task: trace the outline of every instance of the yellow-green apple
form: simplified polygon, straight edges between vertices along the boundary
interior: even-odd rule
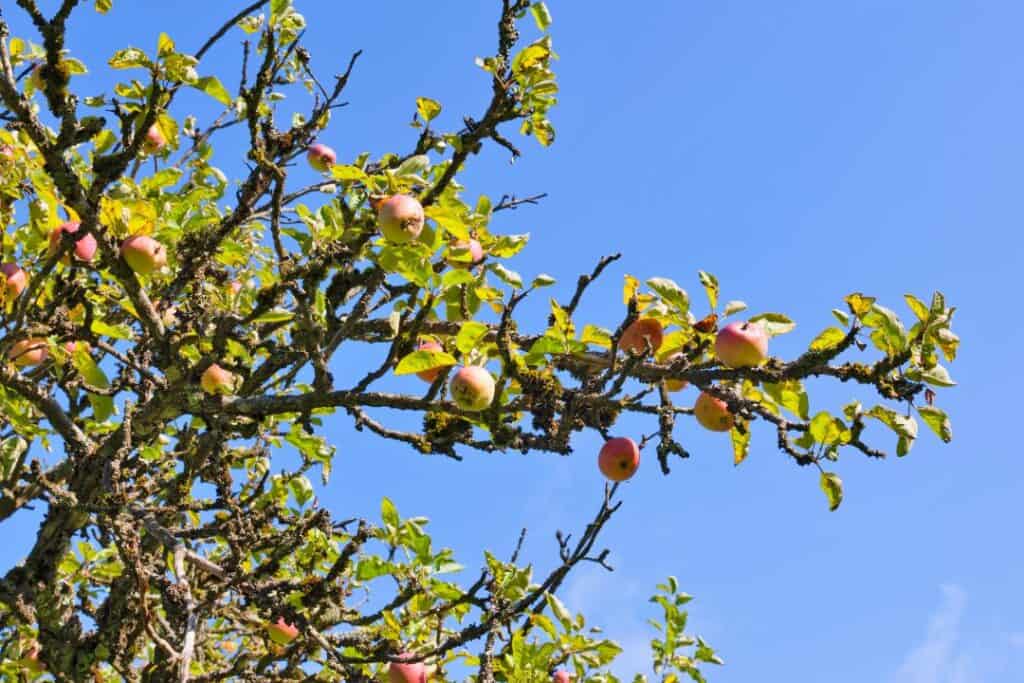
[[[572,679],[571,675],[567,671],[563,670],[558,670],[553,673],[552,679],[552,683],[571,683]]]
[[[167,262],[167,252],[163,245],[155,239],[147,235],[135,235],[123,241],[120,248],[121,256],[131,269],[138,274],[146,275],[165,266]]]
[[[201,388],[208,394],[229,394],[234,391],[235,379],[235,375],[229,371],[214,363],[207,368],[202,374],[200,381]]]
[[[757,366],[764,362],[767,358],[768,335],[765,329],[761,324],[754,322],[732,322],[722,328],[718,333],[715,343],[715,352],[719,360],[728,367],[736,368]]]
[[[0,282],[0,303],[7,301],[12,301],[27,287],[27,273],[15,263],[5,263],[0,266],[0,277],[2,277],[2,282]]]
[[[39,660],[39,653],[40,649],[38,644],[34,643],[24,652],[19,663],[24,671],[31,674],[35,674],[42,673],[46,668],[43,662]]]
[[[391,196],[380,203],[377,210],[378,221],[382,234],[387,240],[399,244],[404,244],[416,239],[420,234],[424,226],[424,209],[418,200],[408,195],[400,194]]]
[[[666,387],[669,392],[677,392],[683,390],[688,386],[688,382],[686,380],[669,378],[665,380]],[[679,351],[670,355],[663,360],[664,364],[671,365],[683,356]]]
[[[147,130],[143,144],[144,151],[149,154],[153,154],[159,152],[166,146],[167,142],[165,137],[159,127],[154,124]]]
[[[653,351],[657,351],[664,339],[664,331],[662,325],[656,318],[641,318],[634,321],[623,333],[619,341],[619,348],[626,351],[641,354],[647,351],[649,343]]]
[[[610,480],[618,482],[624,481],[632,477],[638,469],[640,462],[640,452],[638,446],[630,437],[617,437],[607,440],[599,452],[598,461],[599,468],[603,475]]]
[[[92,261],[97,249],[97,241],[91,233],[77,239],[72,250],[76,260],[87,263]],[[50,233],[48,254],[52,256],[58,252],[62,241],[63,233],[75,234],[79,231],[80,223],[76,221],[70,221],[64,223]],[[69,258],[66,253],[62,261],[66,266],[69,262]]]
[[[702,392],[698,397],[694,406],[694,415],[699,424],[710,431],[721,432],[729,431],[733,427],[734,419],[728,408],[726,402],[706,392]]]
[[[307,158],[308,162],[312,168],[322,173],[328,171],[336,162],[336,154],[333,149],[323,144],[317,143],[310,146],[307,151]]]
[[[280,645],[286,645],[293,641],[298,635],[298,628],[295,626],[285,621],[283,617],[279,617],[276,622],[272,623],[267,626],[267,631],[270,638],[276,643]]]
[[[24,339],[14,343],[8,351],[7,355],[9,360],[17,367],[24,367],[38,365],[44,362],[49,356],[48,346],[45,339]]]
[[[416,656],[409,653],[403,653],[398,656],[398,661],[394,661],[389,664],[388,675],[389,683],[425,683],[427,680],[426,668],[423,662],[412,662],[404,661],[412,658]]]
[[[443,346],[435,340],[428,339],[424,339],[419,341],[417,348],[418,351],[444,352]],[[433,383],[440,375],[444,371],[444,367],[438,367],[416,373],[416,376],[426,382]]]
[[[468,268],[481,262],[484,257],[484,252],[482,246],[478,240],[472,238],[468,240],[460,240],[451,245],[450,249],[459,250],[466,253],[460,255],[462,259],[457,259],[449,257],[446,261],[450,266],[458,268]]]
[[[494,398],[495,388],[495,382],[492,376],[485,368],[477,366],[467,366],[459,369],[455,374],[450,383],[450,392],[457,405],[464,410],[475,411],[480,411],[490,406]]]

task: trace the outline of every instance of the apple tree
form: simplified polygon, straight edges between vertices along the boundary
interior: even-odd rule
[[[44,515],[29,555],[0,578],[0,666],[5,680],[180,681],[563,680],[616,681],[609,666],[621,649],[563,606],[558,591],[581,562],[608,563],[599,536],[622,503],[617,482],[634,475],[643,449],[665,474],[686,463],[686,430],[717,430],[739,466],[756,434],[814,477],[826,506],[841,505],[841,457],[885,457],[874,436],[889,429],[898,456],[911,450],[921,421],[947,442],[952,429],[932,390],[954,384],[942,363],[954,360],[958,343],[944,296],[907,297],[904,318],[863,293],[851,293],[833,312],[837,322],[813,337],[795,359],[770,355],[771,338],[794,329],[788,316],[720,301],[716,277],[699,271],[699,299],[667,277],[626,278],[622,299],[608,302],[606,320],[578,321],[579,303],[617,255],[600,260],[532,329],[516,310],[554,281],[550,276],[523,277],[510,266],[527,237],[491,231],[492,216],[540,199],[474,196],[459,181],[466,164],[486,144],[518,157],[523,138],[550,146],[556,136],[549,114],[558,93],[548,9],[542,1],[494,0],[498,26],[493,54],[479,60],[487,103],[454,131],[438,127],[442,104],[424,97],[409,101],[417,133],[384,156],[339,159],[329,145],[332,116],[357,68],[359,51],[343,64],[321,64],[301,43],[307,20],[289,0],[263,0],[237,10],[200,45],[183,45],[167,34],[132,36],[135,46],[112,50],[106,65],[85,65],[66,40],[68,24],[81,12],[117,12],[117,0],[55,2],[52,15],[35,0],[16,0],[5,12],[23,12],[32,35],[15,35],[0,14],[0,250],[0,521],[30,506]],[[322,433],[327,418],[420,453],[459,459],[483,452],[572,453],[573,435],[591,429],[607,440],[598,464],[610,481],[585,528],[557,538],[555,570],[538,577],[518,550],[504,558],[485,550],[479,567],[451,576],[457,558],[428,535],[426,518],[404,516],[384,497],[379,518],[363,519],[314,505],[314,478],[329,478],[334,450]],[[687,631],[686,596],[671,577],[655,589],[652,665],[658,680],[703,679],[709,666],[722,662],[708,644]],[[229,127],[245,133],[244,174],[231,179],[214,164],[214,146]],[[871,399],[811,412],[808,380],[841,382]],[[356,343],[376,350],[376,358],[352,380],[338,381],[339,355]],[[119,81],[111,94],[79,92],[75,81],[88,68],[112,69]],[[239,44],[238,69],[213,74],[203,57],[223,40]],[[209,121],[181,108],[178,94],[198,89],[223,109]],[[649,420],[650,432],[634,439],[615,430],[623,413]],[[322,175],[312,186],[293,182],[290,171],[307,162]],[[299,465],[284,472],[270,464],[285,449],[297,453]],[[406,393],[381,392],[379,382],[402,375]],[[305,111],[282,121],[278,103],[286,97]]]

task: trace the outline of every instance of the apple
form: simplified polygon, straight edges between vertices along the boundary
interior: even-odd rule
[[[415,656],[410,653],[403,653],[398,656],[399,661],[394,661],[389,664],[388,675],[389,683],[425,683],[427,679],[426,668],[423,662],[408,662],[400,660],[407,660]]]
[[[0,266],[0,277],[2,277],[2,282],[0,282],[0,302],[9,301],[13,301],[27,286],[27,273],[15,263],[5,263]]]
[[[229,394],[233,392],[236,378],[234,374],[215,363],[207,368],[202,374],[200,382],[201,387],[207,394]]]
[[[632,477],[638,469],[640,462],[640,452],[638,446],[630,437],[617,437],[607,440],[599,452],[598,461],[599,469],[605,477],[612,481],[619,482],[624,481]]]
[[[733,427],[734,419],[728,408],[726,402],[706,392],[702,392],[698,397],[694,406],[694,415],[699,424],[710,431],[721,432],[729,431]]]
[[[143,144],[143,148],[146,153],[151,154],[159,152],[166,146],[167,142],[162,132],[158,126],[154,124],[147,130]]]
[[[26,339],[15,342],[8,351],[7,355],[9,360],[13,362],[15,366],[20,367],[39,365],[45,361],[49,355],[48,346],[45,339]]]
[[[237,280],[233,280],[228,284],[230,292],[233,296],[237,296],[241,292],[243,288],[243,284]]]
[[[455,249],[468,251],[469,260],[458,260],[450,258],[446,260],[449,265],[456,268],[468,268],[481,262],[484,257],[484,253],[483,248],[479,241],[472,238],[468,240],[460,240],[454,243],[451,248]]]
[[[334,150],[323,144],[318,143],[310,146],[307,151],[307,159],[311,167],[321,173],[328,171],[336,162],[336,154]]]
[[[728,324],[719,331],[715,343],[715,353],[719,360],[728,367],[737,368],[758,366],[767,359],[768,334],[763,326],[755,322],[734,322]]]
[[[279,617],[277,621],[267,626],[267,632],[272,641],[280,645],[287,645],[297,637],[299,632],[297,627],[285,621],[283,617]]]
[[[665,381],[666,387],[669,392],[677,392],[683,390],[688,386],[688,382],[686,380],[678,379],[666,379]],[[681,353],[677,352],[662,360],[665,365],[671,365],[681,357]]]
[[[25,651],[19,662],[23,670],[31,674],[35,674],[42,673],[46,668],[44,663],[39,660],[39,653],[40,649],[38,644],[33,644]]]
[[[647,342],[649,341],[653,351],[657,351],[664,339],[664,331],[661,323],[653,318],[640,318],[633,322],[623,333],[619,341],[619,349],[638,354],[647,353]]]
[[[572,677],[567,671],[563,670],[558,670],[553,673],[552,679],[552,683],[571,683]]]
[[[408,195],[392,195],[380,203],[377,210],[378,221],[382,234],[387,240],[399,244],[404,244],[416,239],[420,234],[424,226],[424,209],[418,200]]]
[[[87,263],[92,261],[97,250],[97,241],[91,233],[76,240],[72,250],[76,260]],[[70,221],[64,223],[50,233],[48,254],[52,256],[57,253],[60,247],[63,233],[74,234],[78,232],[80,225],[78,221]],[[62,260],[65,265],[69,265],[69,256],[65,254]]]
[[[485,368],[477,366],[467,366],[459,369],[455,374],[450,383],[450,392],[457,405],[464,410],[473,411],[480,411],[490,406],[494,398],[495,390],[495,382],[492,376]]]
[[[136,274],[147,275],[165,266],[167,262],[167,251],[161,243],[148,235],[135,235],[122,242],[120,249],[121,257]]]
[[[443,346],[435,340],[424,339],[419,341],[417,349],[421,351],[444,352]],[[440,367],[416,373],[416,376],[428,383],[433,383],[441,374],[444,370],[444,367]]]

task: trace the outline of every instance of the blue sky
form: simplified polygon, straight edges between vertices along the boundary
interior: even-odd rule
[[[772,680],[807,682],[1001,683],[1024,680],[1024,550],[1017,531],[1024,471],[1013,425],[1024,327],[1013,305],[1020,294],[1024,96],[1023,4],[1010,1],[695,2],[591,3],[551,0],[562,102],[552,114],[559,138],[550,151],[524,141],[525,156],[511,167],[501,149],[471,159],[466,196],[550,193],[542,205],[500,215],[493,230],[532,233],[531,246],[510,265],[527,276],[546,271],[560,280],[551,295],[567,299],[577,276],[613,250],[625,253],[580,308],[580,322],[618,323],[622,274],[673,277],[699,300],[698,268],[718,275],[725,299],[743,299],[755,311],[783,311],[799,322],[795,332],[774,342],[772,351],[791,358],[831,321],[829,313],[849,291],[865,291],[908,316],[901,294],[942,290],[954,306],[963,350],[951,370],[960,385],[937,399],[953,418],[955,441],[946,447],[925,430],[909,457],[873,463],[848,453],[835,468],[845,481],[846,499],[838,513],[829,513],[813,473],[786,462],[767,433],[757,431],[750,459],[734,469],[727,440],[682,422],[676,431],[693,456],[663,478],[649,457],[621,494],[625,504],[604,536],[616,573],[585,569],[568,585],[564,598],[627,647],[622,670],[635,671],[646,662],[646,595],[669,573],[695,596],[690,622],[728,661],[710,680],[720,683]],[[596,507],[604,484],[596,468],[597,435],[579,435],[573,457],[468,454],[462,464],[425,456],[353,432],[347,417],[337,416],[326,430],[338,450],[333,477],[320,500],[340,515],[374,514],[384,494],[405,514],[430,516],[436,543],[454,547],[465,565],[476,567],[485,546],[507,555],[523,526],[529,527],[526,556],[543,570],[555,559],[554,529],[578,530]],[[410,149],[416,132],[408,127],[417,95],[442,101],[441,126],[458,127],[462,115],[482,112],[489,86],[472,59],[492,51],[497,2],[391,2],[298,4],[309,20],[308,46],[322,74],[342,70],[352,49],[364,49],[342,109],[323,138],[342,158]],[[119,1],[106,19],[83,10],[67,45],[86,62],[97,65],[125,43],[151,48],[160,29],[193,50],[237,3]],[[24,553],[37,521],[24,516],[11,528],[0,561],[6,568]],[[200,73],[237,74],[238,34],[212,53]],[[849,388],[820,386],[811,409],[834,408],[851,396]],[[228,172],[240,169],[242,148],[229,142],[216,157]],[[535,329],[543,324],[546,299],[538,295],[526,318]],[[616,432],[637,435],[651,426],[627,420]],[[110,88],[106,76],[87,76],[86,89]],[[358,349],[341,361],[354,367],[367,357]],[[411,380],[388,380],[392,388],[422,389]],[[196,98],[201,115],[213,111]]]

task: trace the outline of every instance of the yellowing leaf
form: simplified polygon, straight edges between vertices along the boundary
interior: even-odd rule
[[[398,375],[407,375],[455,365],[457,361],[454,357],[444,351],[417,350],[405,356],[398,364],[394,372]]]

